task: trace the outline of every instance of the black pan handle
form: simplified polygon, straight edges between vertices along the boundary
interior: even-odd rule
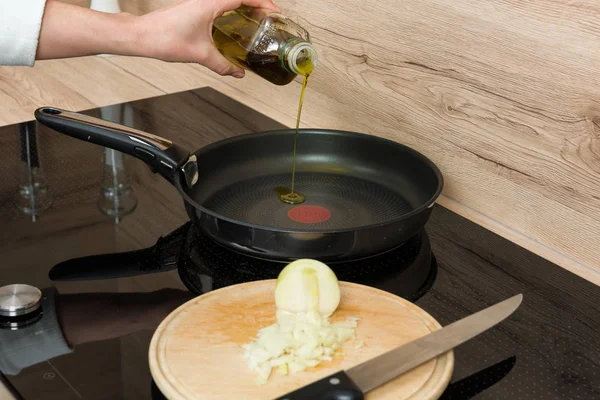
[[[176,175],[182,170],[189,186],[194,185],[198,179],[196,157],[178,145],[167,139],[139,130],[84,114],[73,112],[52,107],[40,107],[34,113],[36,119],[42,124],[56,131],[84,141],[93,143],[131,155],[145,162],[154,173],[158,172],[172,184]]]

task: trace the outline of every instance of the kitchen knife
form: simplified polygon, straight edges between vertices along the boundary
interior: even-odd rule
[[[451,324],[388,352],[366,361],[345,371],[340,371],[278,398],[275,400],[301,400],[305,399],[326,400],[364,400],[364,394],[435,357],[448,351],[494,326],[509,316],[518,308],[522,301],[522,293],[512,297]]]

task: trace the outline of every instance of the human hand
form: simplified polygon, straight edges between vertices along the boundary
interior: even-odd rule
[[[212,38],[212,27],[214,19],[220,16],[225,12],[233,10],[243,5],[262,8],[272,11],[279,11],[278,7],[270,0],[182,0],[172,5],[152,12],[139,17],[137,21],[139,43],[143,48],[146,56],[172,62],[194,62],[205,66],[220,75],[230,75],[241,79],[244,75],[244,70],[228,61],[215,47]]]

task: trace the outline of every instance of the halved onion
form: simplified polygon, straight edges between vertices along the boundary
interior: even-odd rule
[[[279,274],[276,285],[275,296],[276,305],[278,309],[294,312],[304,312],[315,309],[321,314],[327,316],[331,315],[338,307],[340,300],[340,290],[338,280],[334,272],[325,264],[316,260],[310,259],[301,259],[290,263]]]

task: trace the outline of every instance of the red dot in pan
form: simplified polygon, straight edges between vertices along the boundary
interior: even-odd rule
[[[293,220],[297,222],[309,224],[310,223],[318,223],[326,221],[331,217],[331,212],[326,208],[320,206],[312,205],[303,205],[292,208],[288,212],[288,217]]]

